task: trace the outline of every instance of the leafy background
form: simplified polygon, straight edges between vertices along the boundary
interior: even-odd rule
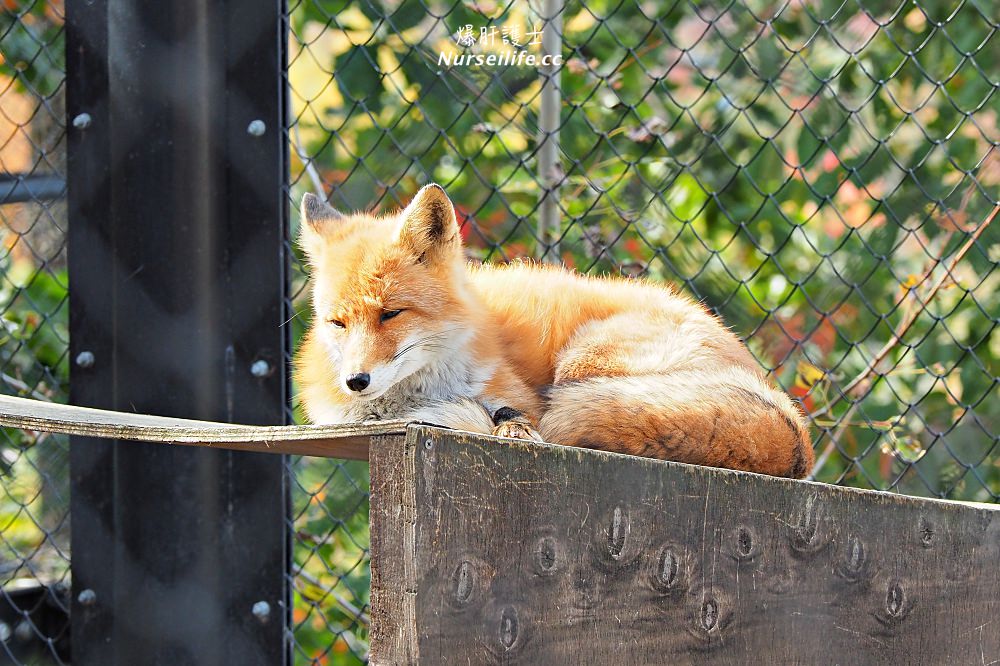
[[[18,174],[63,180],[65,172],[63,4],[59,0],[29,3],[0,0],[0,392],[62,402],[68,398],[68,287],[65,250],[66,212],[63,201],[7,202]],[[0,428],[0,664],[13,657],[26,663],[51,663],[69,633],[65,622],[47,624],[48,608],[66,608],[63,592],[69,584],[69,506],[68,445],[67,438]],[[22,597],[21,592],[37,580],[46,586],[42,596]]]
[[[470,260],[501,261],[547,256],[582,271],[633,275],[674,282],[718,311],[746,340],[759,361],[811,414],[820,481],[953,499],[995,501],[1000,493],[1000,410],[997,406],[1000,223],[989,224],[1000,193],[997,126],[1000,44],[996,3],[886,0],[566,1],[563,14],[558,187],[560,227],[553,233],[539,229],[539,206],[548,186],[539,166],[541,92],[547,77],[535,67],[451,68],[438,65],[439,53],[503,53],[502,32],[517,30],[524,49],[539,54],[526,35],[542,26],[542,3],[488,0],[456,2],[305,0],[292,6],[288,80],[291,93],[292,202],[307,190],[327,193],[337,208],[386,210],[401,205],[425,182],[440,182],[458,206]],[[366,636],[341,605],[313,606],[294,632],[302,656],[318,663],[350,663],[358,658],[349,645],[325,640],[331,621]],[[354,563],[350,537],[366,533],[362,515],[348,513],[365,492],[365,476],[353,476],[357,491],[320,501],[328,514],[312,527],[340,539],[338,556]],[[359,606],[367,599],[366,569],[344,579],[330,559],[308,565],[325,585],[346,589]],[[492,43],[458,46],[455,32],[464,26],[497,31]],[[308,318],[306,298],[299,295],[297,327]],[[316,466],[336,464],[313,461],[301,468],[326,479]]]
[[[1000,493],[997,399],[1000,233],[991,216],[1000,195],[997,115],[1000,110],[1000,12],[990,0],[710,0],[602,0],[566,2],[561,17],[559,172],[541,175],[539,113],[545,76],[533,67],[449,68],[437,65],[440,52],[459,53],[455,30],[497,27],[497,43],[467,47],[473,54],[504,51],[500,35],[516,30],[523,45],[542,24],[540,3],[484,1],[301,0],[288,3],[290,198],[294,204],[305,191],[324,191],[340,209],[395,208],[425,182],[441,182],[458,205],[470,260],[501,261],[544,256],[580,270],[673,281],[714,308],[742,335],[761,363],[811,414],[821,481],[961,500],[996,501]],[[321,664],[358,663],[367,655],[368,476],[364,464],[290,458],[295,552],[293,632],[297,662]],[[63,401],[67,393],[65,209],[57,202],[0,205],[0,390]],[[0,167],[9,174],[63,174],[62,2],[4,0],[0,6]],[[20,578],[65,584],[69,563],[65,445],[5,429],[0,437],[0,582],[5,590]],[[301,263],[291,298],[296,338],[309,322]],[[552,178],[560,228],[540,230],[538,207]]]

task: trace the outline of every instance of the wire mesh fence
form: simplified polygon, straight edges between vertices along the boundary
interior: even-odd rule
[[[529,256],[593,273],[615,273],[676,283],[715,309],[744,337],[764,368],[799,401],[812,420],[820,481],[920,495],[984,501],[1000,499],[1000,410],[996,406],[1000,353],[1000,232],[994,218],[999,200],[1000,12],[987,0],[879,0],[559,1],[292,0],[288,6],[289,196],[294,205],[305,191],[322,191],[342,210],[399,206],[426,181],[440,182],[456,202],[470,260],[506,262]],[[65,245],[62,3],[4,2],[0,15],[0,385],[4,393],[65,401],[68,381]],[[288,461],[293,500],[292,640],[296,662],[356,663],[367,661],[368,545],[368,475],[361,463],[295,458]],[[66,608],[69,530],[65,442],[50,438],[39,456],[40,437],[4,429],[0,447],[0,655],[18,661],[64,661],[65,624],[51,623],[47,610]],[[309,319],[304,270],[299,261],[290,299],[296,340]]]
[[[370,581],[368,516],[369,506],[369,477],[366,463],[294,456],[287,459],[293,508],[289,521],[293,544],[292,567],[289,581],[293,602],[290,633],[295,664],[367,663],[368,607]],[[291,108],[287,130],[292,168],[288,191],[294,222],[288,253],[292,258],[292,276],[288,310],[293,313],[287,325],[291,326],[294,348],[309,322],[306,265],[293,239],[298,226],[298,203],[304,191],[325,191],[330,181],[323,176],[321,163],[307,153],[307,145],[318,151],[315,135],[306,145],[304,137],[322,128],[316,123],[297,118],[309,103],[300,96],[299,71],[310,64],[308,39],[320,37],[339,8],[305,3],[288,3],[289,50],[286,74]],[[331,85],[332,72],[321,69],[318,77],[313,71],[306,75],[311,84]],[[304,418],[297,404],[290,405],[290,421],[303,422]]]
[[[64,403],[68,395],[68,335],[65,190],[64,67],[63,7],[61,2],[5,3],[0,11],[0,393]],[[67,440],[62,437],[4,429],[0,435],[0,662],[31,663],[62,663],[66,660],[69,559],[69,492]]]
[[[456,204],[470,261],[504,261],[530,257],[593,273],[611,273],[674,282],[716,310],[746,341],[761,364],[810,414],[818,457],[814,478],[833,483],[919,495],[991,502],[1000,498],[1000,411],[996,403],[1000,356],[1000,229],[994,219],[1000,197],[997,115],[1000,110],[1000,15],[994,3],[972,0],[745,0],[645,2],[638,0],[432,2],[421,0],[302,0],[289,4],[291,200],[308,191],[324,192],[338,209],[388,209],[404,203],[424,182],[440,182]],[[366,602],[366,481],[363,469],[301,462],[291,465],[302,514],[295,519],[300,570],[294,632],[299,656],[314,663],[363,661],[364,622],[343,603],[306,590],[338,591],[360,610]],[[313,631],[355,631],[354,638],[316,643]],[[294,295],[296,312],[309,307],[301,290]]]

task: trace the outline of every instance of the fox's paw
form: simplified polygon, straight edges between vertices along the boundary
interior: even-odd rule
[[[499,437],[527,440],[539,441],[543,441],[540,435],[529,423],[515,420],[510,420],[497,425],[493,430],[492,435]]]
[[[495,425],[491,434],[498,437],[538,441],[544,441],[535,429],[531,420],[519,411],[508,407],[502,407],[495,412],[492,418]]]

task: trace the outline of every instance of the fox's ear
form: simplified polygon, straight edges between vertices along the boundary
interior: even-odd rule
[[[461,241],[454,206],[441,186],[434,184],[428,184],[421,189],[401,214],[403,221],[399,237],[400,243],[408,247],[416,256],[419,262],[432,261],[453,251],[460,246]]]
[[[306,227],[311,230],[318,233],[322,233],[325,226],[333,222],[343,219],[343,215],[337,211],[322,199],[311,193],[305,193],[301,202],[301,215]]]

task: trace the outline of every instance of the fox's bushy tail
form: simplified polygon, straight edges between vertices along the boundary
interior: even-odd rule
[[[740,469],[778,476],[804,478],[811,470],[815,457],[802,412],[786,394],[770,386],[765,378],[750,369],[735,367],[713,372],[683,371],[634,376],[596,377],[555,384],[549,396],[549,405],[538,426],[544,441],[703,465]]]

